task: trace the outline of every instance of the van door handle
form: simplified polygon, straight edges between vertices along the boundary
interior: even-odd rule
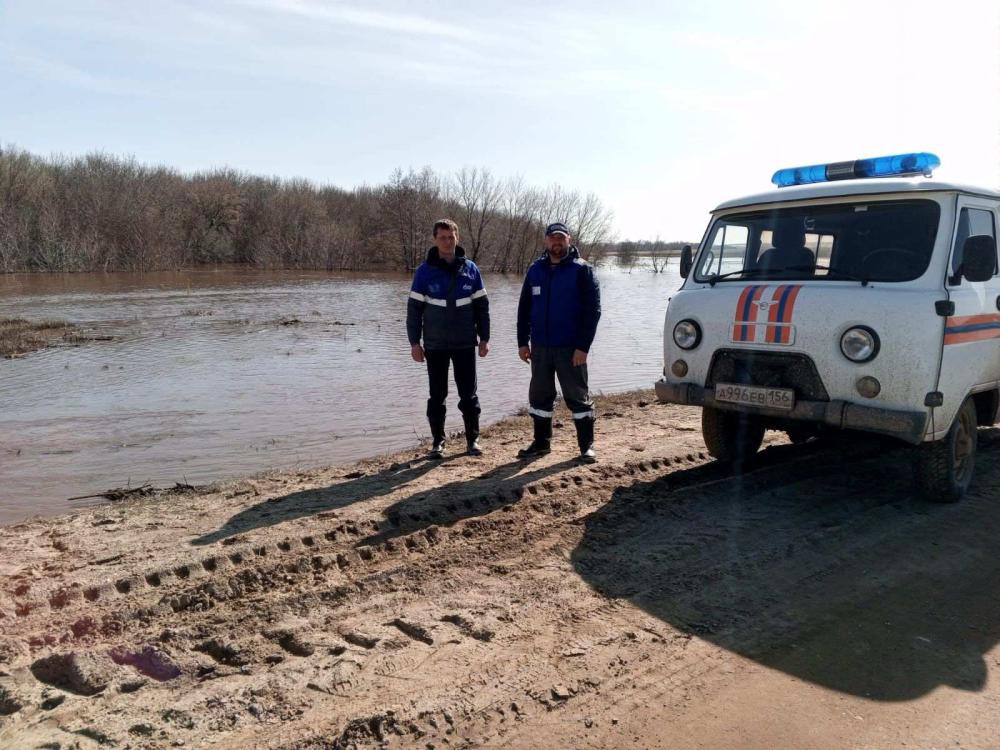
[[[1000,295],[998,295],[996,301],[996,306],[999,311],[1000,309]]]

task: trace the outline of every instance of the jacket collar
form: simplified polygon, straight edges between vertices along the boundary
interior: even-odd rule
[[[574,261],[580,258],[579,250],[575,245],[571,245],[565,257],[561,260],[559,264],[554,264],[560,266]],[[543,262],[549,265],[554,265],[549,262],[548,250],[544,250],[542,254],[536,262]]]
[[[438,250],[436,246],[432,246],[428,251],[426,260],[428,264],[443,268],[449,268],[449,264],[444,261],[440,257]],[[464,248],[458,245],[456,248],[454,268],[460,267],[465,264],[466,256]]]

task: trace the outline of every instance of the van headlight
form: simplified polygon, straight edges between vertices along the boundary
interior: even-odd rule
[[[843,355],[853,362],[862,363],[870,361],[877,356],[880,346],[880,341],[875,331],[868,327],[861,326],[848,329],[841,337],[840,346]]]
[[[700,342],[702,336],[700,327],[694,321],[685,319],[676,324],[673,330],[673,341],[681,348],[687,350],[695,348]]]

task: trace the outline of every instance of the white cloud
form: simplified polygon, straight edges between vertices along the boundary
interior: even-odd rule
[[[452,23],[434,20],[426,17],[396,12],[379,11],[356,7],[334,2],[323,2],[315,0],[243,0],[242,4],[317,21],[408,35],[433,36],[456,39],[468,39],[475,36],[470,30]]]

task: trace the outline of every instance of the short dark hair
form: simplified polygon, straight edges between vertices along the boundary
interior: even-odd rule
[[[432,236],[436,237],[438,230],[452,230],[458,237],[459,229],[457,223],[449,219],[442,219],[435,221],[432,231]]]

